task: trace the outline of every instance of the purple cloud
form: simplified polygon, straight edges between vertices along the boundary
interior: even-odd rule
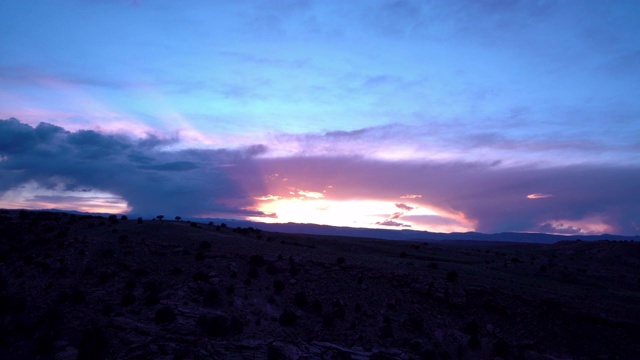
[[[331,200],[347,200],[370,199],[392,201],[407,194],[422,194],[412,200],[411,206],[433,207],[450,214],[449,220],[457,217],[475,224],[475,230],[486,232],[521,231],[544,231],[550,228],[545,224],[576,223],[591,221],[594,225],[589,229],[605,229],[624,234],[635,234],[639,232],[634,225],[640,217],[640,204],[633,200],[640,197],[640,190],[635,181],[640,175],[640,168],[627,166],[617,167],[601,165],[580,165],[544,168],[536,165],[513,167],[504,167],[481,163],[455,163],[443,164],[430,162],[402,161],[379,161],[348,157],[306,157],[298,158],[259,159],[257,164],[264,174],[276,173],[287,178],[287,186],[294,185],[303,188],[332,188],[324,195]],[[526,195],[535,194],[541,189],[545,191],[538,194],[554,194],[543,201],[531,201]],[[387,221],[397,220],[403,213],[399,212],[390,216]],[[410,213],[401,218],[406,224],[412,218]],[[602,226],[595,226],[597,221]]]

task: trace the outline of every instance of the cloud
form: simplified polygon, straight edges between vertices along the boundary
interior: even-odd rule
[[[380,222],[376,222],[376,224],[381,225],[388,226],[392,226],[411,227],[411,225],[404,223],[399,222],[394,220],[398,220],[402,218],[409,212],[415,208],[401,203],[396,203],[395,206],[402,211],[391,214],[385,221]]]
[[[414,194],[407,194],[402,196],[399,198],[406,199],[417,199],[422,197],[422,195]]]
[[[326,195],[329,200],[355,201],[369,199],[396,203],[398,197],[407,194],[421,194],[421,198],[413,198],[407,206],[434,210],[426,214],[454,220],[457,228],[462,229],[471,227],[475,230],[490,233],[508,231],[540,231],[540,225],[554,219],[562,219],[566,225],[572,222],[587,222],[596,216],[615,233],[636,234],[638,230],[633,225],[640,217],[640,204],[633,199],[640,198],[640,191],[635,180],[640,178],[640,167],[587,164],[566,166],[544,167],[537,164],[512,167],[497,167],[483,162],[459,162],[443,163],[435,162],[366,160],[359,157],[290,157],[286,158],[260,158],[256,163],[262,173],[276,173],[288,179],[286,185],[281,182],[268,182],[269,190],[261,193],[280,194],[286,186],[295,186],[299,188],[322,188],[332,184],[331,193]],[[406,215],[403,209],[389,215],[379,222],[401,220],[406,224],[417,224],[420,219],[411,217],[418,209],[412,210]],[[547,190],[546,194],[557,194],[542,201],[533,201],[522,194],[532,194],[531,188],[543,188]],[[423,217],[424,222],[438,219]]]
[[[72,197],[85,188],[94,189],[127,202],[135,213],[152,215],[156,213],[175,213],[184,216],[193,216],[216,213],[261,215],[244,209],[254,202],[242,187],[242,183],[234,180],[238,174],[255,179],[259,178],[253,163],[253,157],[264,151],[263,145],[237,149],[188,149],[172,151],[163,150],[164,145],[178,141],[174,138],[166,139],[153,135],[138,139],[121,134],[107,134],[90,130],[82,130],[71,132],[50,124],[42,123],[35,127],[24,124],[15,119],[0,120],[0,155],[4,159],[0,163],[0,194],[6,194],[25,184],[35,183],[40,190],[56,190],[62,194],[49,193],[47,198],[32,196],[34,206],[46,200],[50,202],[54,200],[74,202]],[[252,184],[253,188],[261,188],[260,180]]]
[[[485,232],[520,231],[542,231],[591,233],[605,230],[612,233],[637,234],[640,215],[640,192],[636,179],[640,178],[640,167],[631,165],[602,165],[597,163],[546,167],[537,163],[514,166],[496,165],[486,161],[462,160],[446,162],[414,159],[386,160],[349,156],[298,156],[266,157],[270,147],[259,145],[233,149],[188,149],[168,150],[166,144],[180,142],[180,138],[166,138],[156,135],[134,138],[120,134],[86,130],[72,131],[50,124],[42,123],[34,127],[14,119],[0,120],[0,190],[0,205],[30,199],[34,205],[66,200],[69,204],[116,201],[135,212],[150,215],[161,213],[188,216],[223,214],[238,217],[275,217],[279,210],[275,207],[259,212],[260,204],[289,201],[293,216],[304,210],[332,221],[331,210],[340,209],[345,224],[350,224],[349,219],[363,211],[370,215],[372,201],[387,205],[368,224],[463,231],[475,230]],[[363,136],[365,132],[332,134],[332,138]],[[88,189],[94,192],[92,200],[82,200],[80,193]],[[26,184],[37,184],[28,189],[19,190]]]
[[[163,171],[175,171],[180,172],[192,170],[198,168],[198,166],[196,163],[187,161],[175,161],[173,162],[160,164],[156,165],[142,166],[138,167],[141,169],[145,169]]]
[[[270,201],[282,199],[282,197],[281,196],[271,195],[264,195],[266,196],[253,197],[257,200],[264,201]]]
[[[391,220],[387,220],[385,221],[375,223],[378,225],[388,226],[397,227],[404,227],[409,228],[412,226],[410,225],[399,222],[396,222]]]
[[[407,212],[414,209],[414,207],[409,206],[405,204],[400,203],[396,203],[395,206],[400,209],[406,212]]]
[[[553,197],[554,196],[550,194],[538,193],[534,193],[527,195],[528,200],[529,199],[541,199]]]
[[[550,166],[584,163],[586,158],[589,163],[636,163],[637,140],[621,133],[612,134],[606,138],[597,138],[583,132],[579,133],[566,132],[560,136],[554,133],[554,127],[544,129],[534,122],[512,114],[517,109],[491,122],[498,124],[494,129],[491,124],[479,129],[474,125],[463,122],[446,122],[430,121],[419,125],[391,124],[362,128],[349,131],[330,131],[322,133],[290,134],[277,134],[272,136],[270,150],[263,155],[267,157],[318,156],[338,157],[350,156],[392,161],[404,160],[421,161],[425,159],[438,162],[480,162],[493,163],[500,166],[508,166],[528,164],[543,164]],[[634,118],[631,114],[616,114],[621,122],[630,123],[629,119]],[[504,128],[514,121],[519,124],[512,129]]]
[[[308,191],[298,190],[297,193],[299,195],[306,198],[319,199],[324,198],[324,194],[318,192]]]

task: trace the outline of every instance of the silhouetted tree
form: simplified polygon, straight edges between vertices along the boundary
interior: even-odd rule
[[[159,215],[155,217],[157,218],[157,219],[161,221],[163,220],[164,216],[165,215]]]
[[[177,221],[181,221],[182,220],[181,216],[176,216],[175,219]]]
[[[124,221],[128,220],[128,217],[126,215],[122,215],[121,218],[122,221]]]

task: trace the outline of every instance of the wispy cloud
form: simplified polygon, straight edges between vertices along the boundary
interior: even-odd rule
[[[550,194],[538,193],[534,193],[527,195],[528,200],[529,199],[541,199],[553,197],[554,196]]]

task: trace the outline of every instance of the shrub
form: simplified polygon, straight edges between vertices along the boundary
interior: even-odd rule
[[[424,328],[424,320],[422,316],[415,314],[413,315],[409,315],[402,323],[402,325],[407,331],[414,332],[422,331]]]
[[[74,288],[71,292],[70,297],[71,303],[75,305],[79,305],[85,302],[86,297],[83,291],[77,288]]]
[[[323,313],[323,309],[322,302],[318,299],[312,300],[311,307],[315,314],[320,315],[324,314]]]
[[[335,315],[331,313],[327,313],[323,315],[322,326],[326,328],[330,328],[334,326],[335,322]]]
[[[172,308],[168,306],[164,306],[159,309],[155,312],[155,319],[156,323],[161,324],[166,324],[174,322],[177,318],[175,313],[173,309]]]
[[[125,215],[122,215],[120,219],[123,221],[127,221],[128,219],[129,218]]]
[[[108,347],[109,345],[107,337],[101,328],[97,327],[89,329],[85,329],[82,334],[82,338],[78,347],[78,360],[91,359],[99,360],[107,358],[108,352]]]
[[[129,278],[125,283],[125,289],[129,291],[133,291],[136,288],[137,284],[135,279],[133,278]]]
[[[208,336],[217,337],[222,337],[227,336],[230,332],[228,321],[227,317],[220,315],[211,316],[207,316],[203,315],[198,320],[198,325],[203,332]]]
[[[300,292],[295,293],[293,301],[295,306],[301,308],[307,305],[307,296],[305,292],[300,291]]]
[[[469,338],[468,343],[468,345],[470,349],[475,350],[477,350],[481,348],[481,342],[479,337],[477,336],[479,335],[473,335]]]
[[[121,303],[123,306],[127,307],[134,304],[136,301],[137,300],[135,295],[131,292],[129,291],[125,293],[122,298]]]
[[[142,216],[141,218],[140,216],[137,220],[137,224],[142,224],[143,222]]]
[[[236,316],[232,316],[230,320],[230,324],[231,332],[234,333],[242,333],[243,331],[244,324],[242,320],[238,317]]]
[[[210,308],[215,308],[219,307],[223,304],[223,300],[218,289],[216,288],[209,288],[205,293],[203,299],[203,306]]]
[[[249,264],[252,266],[259,267],[265,266],[266,263],[263,256],[261,255],[252,255],[249,260]]]
[[[192,279],[196,281],[203,281],[205,282],[209,280],[209,276],[202,271],[203,270],[198,270],[197,272],[192,275]]]
[[[158,290],[152,290],[145,295],[144,300],[144,305],[148,307],[154,306],[159,304],[160,302],[160,295]]]
[[[274,265],[270,263],[270,264],[267,265],[266,270],[267,274],[272,275],[274,275],[278,273],[278,270],[275,265]]]
[[[280,348],[272,344],[271,346],[270,344],[267,350],[267,360],[280,360],[285,359],[287,358],[283,352]]]
[[[378,335],[380,339],[386,339],[393,338],[394,336],[393,328],[392,328],[391,324],[384,324],[380,329]]]
[[[480,330],[480,326],[478,322],[474,319],[473,319],[465,325],[463,329],[464,333],[468,334],[469,335],[478,335]]]
[[[230,284],[227,288],[226,293],[227,291],[227,295],[233,295],[235,291],[235,286],[232,284]]]
[[[296,321],[297,321],[298,317],[293,311],[289,310],[284,310],[279,317],[279,324],[283,326],[291,326],[295,325]]]
[[[354,307],[354,313],[358,314],[359,313],[362,311],[362,305],[360,303],[356,303]]]
[[[277,279],[273,281],[274,290],[275,294],[280,294],[285,288],[284,282],[278,279]]]
[[[129,238],[128,235],[124,234],[119,236],[118,240],[120,244],[124,244],[128,242]]]
[[[296,265],[292,263],[290,266],[289,271],[289,273],[293,276],[297,276],[299,274],[299,270],[296,266]]]
[[[510,345],[505,341],[501,339],[499,339],[493,344],[492,349],[492,353],[496,356],[504,358],[507,358],[510,352]]]
[[[446,278],[447,280],[448,281],[453,282],[457,281],[458,277],[458,275],[457,271],[453,270],[450,270],[447,274]]]
[[[339,319],[344,319],[346,313],[344,305],[341,301],[337,300],[333,300],[332,303],[332,311],[336,318]]]
[[[101,311],[100,311],[103,316],[108,317],[112,314],[113,310],[113,305],[109,303],[103,305]]]

